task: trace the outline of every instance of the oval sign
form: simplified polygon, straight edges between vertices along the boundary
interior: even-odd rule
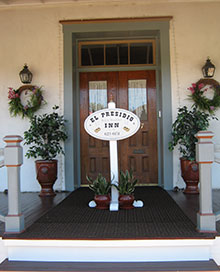
[[[87,117],[84,123],[84,127],[87,133],[96,138],[102,140],[109,140],[107,141],[116,140],[120,140],[125,139],[133,135],[137,132],[140,127],[140,121],[137,115],[127,110],[118,108],[111,109],[105,109],[97,111],[93,113]]]

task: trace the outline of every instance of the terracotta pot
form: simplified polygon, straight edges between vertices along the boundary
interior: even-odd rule
[[[110,200],[110,196],[108,195],[95,195],[94,200],[96,204],[96,208],[99,209],[107,209],[109,208]]]
[[[121,209],[132,209],[134,208],[133,204],[134,200],[134,196],[132,195],[120,195],[119,198],[119,204]]]
[[[53,186],[57,178],[57,160],[46,161],[42,160],[38,160],[36,161],[35,162],[36,167],[37,179],[38,181],[41,186],[41,191],[39,195],[42,196],[55,196],[56,194],[54,193]]]
[[[188,160],[182,158],[180,159],[181,165],[181,167],[182,177],[186,184],[186,189],[185,187],[184,193],[189,194],[198,194],[199,192],[198,184],[199,182],[199,166],[197,162]]]

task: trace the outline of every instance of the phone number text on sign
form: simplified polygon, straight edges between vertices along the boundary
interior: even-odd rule
[[[84,123],[84,127],[88,134],[98,139],[111,141],[112,140],[120,140],[125,139],[135,134],[139,130],[140,126],[140,121],[138,117],[133,113],[124,109],[117,108],[113,109],[105,109],[97,111],[93,113],[87,117]]]

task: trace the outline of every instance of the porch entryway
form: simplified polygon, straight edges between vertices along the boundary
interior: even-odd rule
[[[94,72],[80,73],[80,125],[81,147],[81,180],[82,184],[87,184],[86,175],[95,178],[100,173],[110,180],[109,157],[109,145],[108,141],[104,141],[98,140],[88,135],[84,128],[84,122],[88,115],[96,111],[107,107],[107,103],[112,99],[116,103],[116,107],[129,110],[136,114],[140,119],[141,123],[141,128],[136,134],[129,138],[118,142],[119,156],[119,169],[124,171],[127,169],[132,169],[135,176],[139,181],[139,184],[158,184],[157,128],[156,95],[156,71],[137,71],[105,72]]]

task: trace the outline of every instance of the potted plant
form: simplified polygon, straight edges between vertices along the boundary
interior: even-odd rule
[[[40,116],[34,115],[30,120],[30,128],[24,132],[25,145],[31,145],[25,155],[28,158],[32,157],[35,158],[41,158],[41,160],[35,160],[37,179],[41,186],[40,196],[54,196],[55,194],[53,188],[53,186],[57,178],[57,160],[54,158],[60,153],[64,154],[63,148],[60,143],[67,139],[67,135],[65,125],[65,121],[63,116],[59,115],[56,111],[59,107],[54,105],[53,112],[49,114],[38,115]]]
[[[178,108],[178,114],[175,121],[172,125],[171,140],[168,147],[170,151],[174,150],[175,146],[179,145],[179,149],[181,156],[180,160],[181,166],[182,177],[186,184],[186,189],[185,187],[184,193],[196,194],[199,193],[198,187],[199,177],[199,170],[198,163],[194,160],[196,160],[196,151],[195,147],[196,145],[197,139],[195,135],[198,131],[205,130],[209,127],[209,122],[210,118],[216,119],[215,117],[211,117],[210,114],[198,110],[196,105],[194,105],[191,110],[188,110],[186,106]]]
[[[97,177],[93,180],[90,177],[86,176],[87,179],[89,183],[89,188],[95,193],[94,200],[96,204],[96,208],[99,209],[108,209],[110,202],[110,197],[109,193],[111,188],[111,183],[106,180],[106,178],[99,173]]]
[[[125,209],[131,209],[133,208],[134,196],[134,191],[138,180],[134,178],[132,170],[130,171],[126,170],[125,172],[121,171],[120,172],[118,185],[114,185],[117,189],[119,193],[119,202],[120,208]]]

